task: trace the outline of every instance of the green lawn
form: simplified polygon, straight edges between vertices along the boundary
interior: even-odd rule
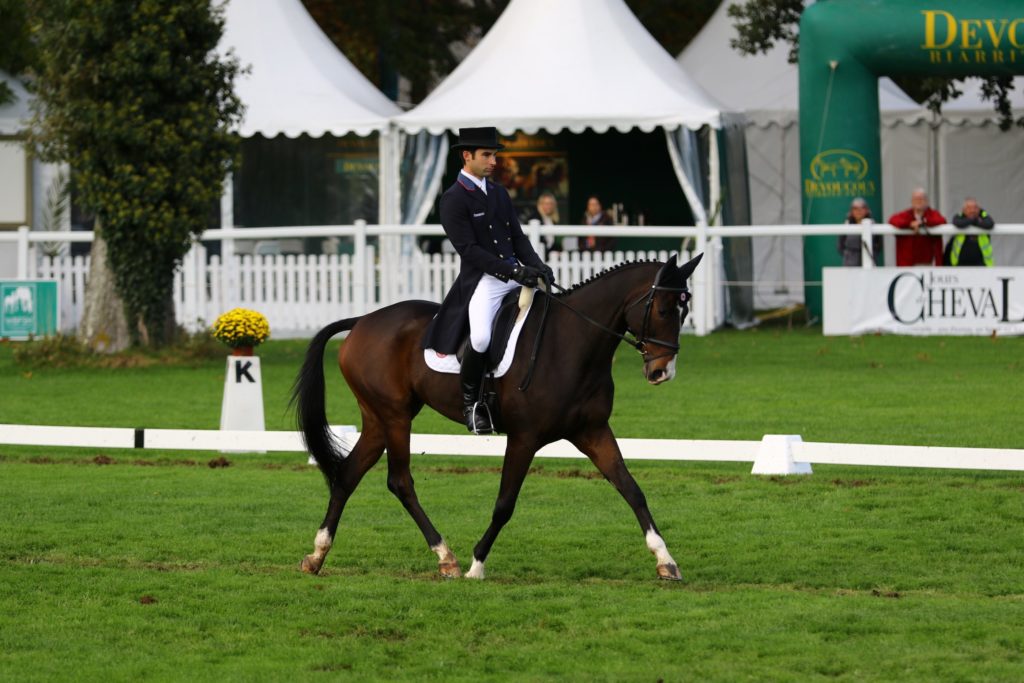
[[[631,462],[686,581],[662,584],[627,506],[586,462],[543,461],[527,480],[516,516],[493,547],[486,582],[442,581],[415,525],[385,488],[383,467],[372,471],[346,511],[335,547],[320,577],[299,574],[297,562],[309,549],[326,501],[322,479],[296,454],[230,455],[230,468],[207,468],[211,454],[0,447],[0,680],[552,680],[1024,680],[1024,478],[1017,474],[817,466],[811,477],[755,478],[744,464]],[[755,439],[766,433],[800,433],[805,439],[886,443],[1021,447],[1020,339],[825,339],[816,334],[761,331],[685,339],[677,381],[655,389],[643,383],[634,353],[625,348],[616,362],[618,397],[613,423],[621,436]],[[0,346],[0,421],[17,423],[216,428],[224,364],[120,370],[24,370],[12,364],[10,348]],[[488,520],[498,482],[497,459],[422,456],[413,465],[421,501],[465,565]],[[277,341],[262,351],[269,428],[288,428],[284,399],[304,344]],[[331,370],[331,420],[355,424],[352,402]],[[418,431],[459,431],[459,427],[427,413],[418,420]]]

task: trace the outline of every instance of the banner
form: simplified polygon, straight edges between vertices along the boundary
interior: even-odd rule
[[[824,268],[824,335],[855,335],[879,332],[910,335],[1024,335],[1024,268],[993,267],[929,268]]]
[[[0,339],[25,340],[31,338],[56,334],[59,329],[58,283],[53,280],[0,280]]]

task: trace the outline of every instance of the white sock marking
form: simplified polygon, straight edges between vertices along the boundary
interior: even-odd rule
[[[322,560],[326,555],[332,546],[333,539],[326,528],[322,528],[317,531],[314,543],[315,548],[313,555],[316,558]]]
[[[655,555],[659,565],[674,564],[676,563],[668,551],[665,543],[661,536],[652,529],[648,529],[645,538],[647,546],[651,552]]]
[[[449,562],[455,559],[454,558],[453,554],[446,542],[442,540],[441,543],[435,546],[431,547],[431,549],[438,557],[440,562]]]
[[[474,557],[470,570],[465,575],[466,578],[480,579],[484,579],[485,575],[484,568],[484,563],[479,561]]]

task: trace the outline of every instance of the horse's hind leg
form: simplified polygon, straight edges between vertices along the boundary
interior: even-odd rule
[[[378,422],[364,414],[363,430],[357,442],[345,460],[345,464],[338,481],[329,483],[330,495],[326,516],[315,537],[313,553],[304,557],[300,566],[303,572],[314,574],[318,574],[332,545],[345,504],[355,490],[365,473],[377,463],[383,452],[385,444],[383,434]]]
[[[409,443],[411,427],[409,420],[396,419],[388,422],[386,440],[388,459],[388,488],[399,500],[419,527],[429,547],[438,557],[440,574],[447,578],[456,578],[461,576],[461,570],[456,557],[432,523],[419,503],[410,469],[410,448]]]
[[[571,439],[573,444],[589,457],[609,482],[616,488],[633,510],[642,529],[648,549],[657,557],[657,571],[660,578],[670,580],[681,580],[680,572],[656,526],[647,505],[645,496],[625,465],[620,450],[610,427],[605,424]]]

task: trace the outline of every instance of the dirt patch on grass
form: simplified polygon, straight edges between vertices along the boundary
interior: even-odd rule
[[[712,484],[718,485],[722,485],[732,483],[737,481],[741,478],[737,476],[720,476],[714,478],[711,480]]]
[[[116,460],[108,456],[104,455],[97,455],[90,460],[91,463],[97,465],[110,465],[118,463]]]
[[[875,483],[870,480],[855,479],[847,480],[837,478],[832,480],[831,484],[837,487],[842,487],[859,488],[873,485]]]
[[[26,461],[32,464],[52,464],[58,461],[51,458],[44,456],[33,456]]]
[[[219,456],[218,458],[211,459],[207,464],[209,468],[213,469],[230,467],[232,464],[228,459],[223,456]]]
[[[901,594],[897,591],[892,590],[872,589],[871,594],[873,596],[893,599],[897,599],[901,597]]]
[[[150,595],[144,595],[139,598],[139,603],[143,605],[148,605],[157,603],[158,599]]]
[[[767,477],[767,481],[782,485],[793,485],[801,483],[806,478],[799,476],[790,476],[775,475]]]
[[[603,475],[597,471],[587,471],[576,469],[570,470],[560,470],[544,473],[548,476],[552,476],[556,478],[567,479],[586,479],[590,480],[603,478]]]

